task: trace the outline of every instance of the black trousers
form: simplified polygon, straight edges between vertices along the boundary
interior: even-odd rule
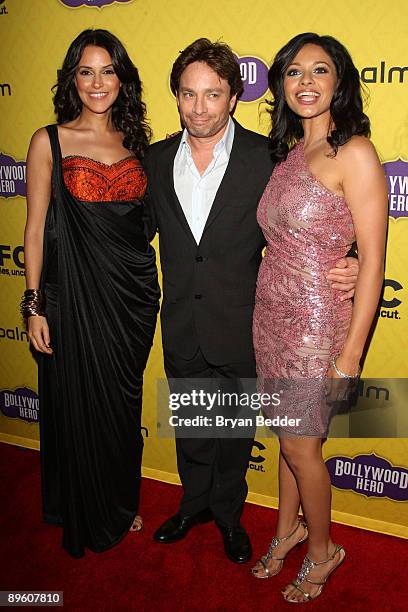
[[[253,444],[253,437],[241,438],[181,438],[176,436],[176,446],[178,470],[183,487],[183,494],[179,511],[184,516],[192,516],[203,510],[210,508],[217,523],[226,527],[232,527],[239,524],[248,489],[245,477]],[[234,381],[240,378],[256,378],[255,360],[215,366],[206,360],[199,348],[194,357],[188,361],[164,351],[164,362],[166,374],[169,379],[204,379],[211,378],[224,379],[230,392],[238,383]]]

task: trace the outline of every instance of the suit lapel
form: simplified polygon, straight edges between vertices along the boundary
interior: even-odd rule
[[[201,240],[202,241],[206,231],[214,221],[223,208],[234,195],[237,189],[237,180],[245,176],[247,169],[245,160],[242,155],[241,138],[242,127],[235,121],[235,128],[234,139],[228,164],[222,180],[218,189],[212,206],[206,222]]]
[[[167,199],[175,214],[185,231],[194,244],[197,245],[186,218],[174,188],[174,161],[181,139],[181,134],[180,137],[175,139],[174,143],[170,146],[167,153],[167,157],[165,161],[165,170],[166,174],[165,181],[165,185],[168,193],[168,197]]]

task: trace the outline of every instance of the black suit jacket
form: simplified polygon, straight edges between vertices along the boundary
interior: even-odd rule
[[[152,145],[145,161],[148,177],[148,195],[145,214],[149,240],[159,231],[160,259],[163,278],[163,300],[161,314],[163,346],[165,353],[188,359],[194,355],[199,345],[207,361],[216,365],[253,360],[252,322],[257,274],[265,242],[256,219],[257,206],[273,168],[268,149],[268,139],[245,129],[235,121],[235,134],[229,162],[206,223],[200,243],[196,243],[174,190],[173,171],[174,159],[180,143],[182,133]]]

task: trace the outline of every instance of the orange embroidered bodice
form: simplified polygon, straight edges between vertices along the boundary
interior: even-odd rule
[[[145,193],[147,182],[146,175],[138,159],[133,156],[125,158],[113,164],[107,164],[85,157],[73,155],[62,158],[62,166],[65,185],[74,197],[81,201],[96,202],[129,201],[141,199]]]

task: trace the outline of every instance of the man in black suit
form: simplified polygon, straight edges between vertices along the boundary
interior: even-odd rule
[[[150,198],[146,209],[150,239],[159,231],[160,257],[163,279],[163,299],[161,318],[165,370],[169,379],[215,379],[232,381],[244,378],[256,378],[256,372],[252,340],[252,320],[257,274],[265,242],[256,219],[257,206],[273,168],[268,152],[268,139],[244,128],[230,117],[243,88],[239,67],[230,48],[222,43],[199,39],[187,47],[174,63],[171,75],[171,88],[176,97],[184,132],[152,145],[146,162]],[[178,468],[184,492],[178,513],[166,521],[154,534],[155,541],[169,543],[182,539],[194,525],[213,517],[221,531],[227,556],[239,564],[250,559],[252,553],[249,538],[239,522],[247,492],[245,477],[254,438],[181,438],[176,436]]]

